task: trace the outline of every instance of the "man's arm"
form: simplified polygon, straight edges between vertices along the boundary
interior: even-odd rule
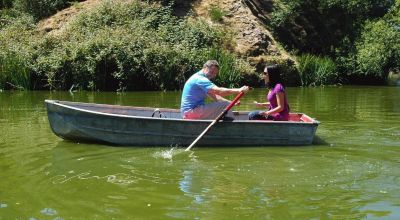
[[[215,86],[214,86],[208,90],[208,95],[210,95],[212,99],[216,100],[220,100],[218,98],[219,95],[221,97],[233,94],[237,94],[243,91],[244,92],[246,93],[249,89],[249,87],[248,86],[244,86],[240,88],[227,88]],[[215,98],[217,99],[214,99]]]
[[[230,101],[226,99],[219,95],[209,93],[207,94],[209,98],[210,97],[213,101],[226,101],[230,102]]]

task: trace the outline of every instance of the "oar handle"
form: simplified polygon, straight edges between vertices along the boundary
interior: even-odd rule
[[[236,103],[244,94],[244,92],[240,92],[234,99],[225,109],[224,111],[225,113],[229,111]]]
[[[237,102],[244,94],[244,92],[240,92],[234,99],[223,111],[215,120],[218,121],[226,115],[227,113]]]

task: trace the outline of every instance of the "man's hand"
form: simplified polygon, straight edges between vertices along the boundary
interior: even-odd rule
[[[249,87],[247,86],[242,86],[239,90],[239,92],[242,92],[247,93],[249,91]]]

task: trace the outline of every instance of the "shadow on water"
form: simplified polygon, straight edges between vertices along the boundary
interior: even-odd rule
[[[317,135],[315,135],[315,136],[312,143],[314,145],[329,145],[331,144],[327,142],[323,139]]]
[[[177,144],[172,145],[158,146],[142,146],[124,145],[120,145],[112,143],[97,140],[93,140],[81,139],[75,141],[61,138],[61,142],[65,142],[67,144],[77,145],[81,144],[86,145],[95,145],[105,147],[126,149],[124,148],[135,149],[150,149],[148,150],[161,149],[162,153],[174,154],[186,152],[185,150],[190,145],[186,146]],[[266,148],[278,148],[297,147],[295,148],[309,147],[315,145],[331,145],[316,134],[311,145],[276,145],[254,146],[229,145],[213,146],[194,146],[191,150],[187,151],[189,153],[201,149],[225,149],[234,148],[234,149],[241,148],[246,149],[261,148],[259,149]]]

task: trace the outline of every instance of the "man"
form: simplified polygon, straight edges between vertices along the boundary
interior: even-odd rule
[[[223,98],[225,96],[242,92],[246,92],[250,89],[247,85],[240,88],[232,88],[234,89],[219,87],[214,84],[210,80],[215,78],[219,72],[219,65],[217,61],[213,60],[209,60],[204,64],[203,69],[191,76],[186,82],[183,91],[181,101],[181,111],[183,119],[215,119],[230,103],[230,101]],[[214,100],[214,102],[205,105],[205,99],[207,96]],[[227,115],[229,117],[234,116],[230,110]]]

